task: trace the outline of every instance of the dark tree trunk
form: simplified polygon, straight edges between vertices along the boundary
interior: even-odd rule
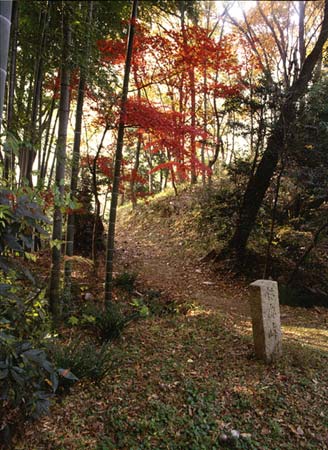
[[[64,194],[65,165],[66,163],[66,149],[67,131],[69,115],[69,97],[70,71],[69,64],[71,33],[69,23],[68,11],[64,7],[63,16],[63,37],[62,58],[61,81],[61,88],[59,114],[59,118],[58,137],[56,149],[56,189],[58,193],[57,203],[54,210],[53,226],[52,241],[53,239],[52,256],[52,263],[49,290],[49,308],[55,322],[59,321],[61,306],[59,298],[60,282],[61,251],[62,229],[62,215],[61,204]]]
[[[248,184],[244,197],[236,229],[234,234],[228,246],[229,250],[235,252],[239,259],[243,260],[248,239],[254,226],[257,215],[277,165],[281,148],[284,144],[284,121],[281,116],[278,122],[268,141],[267,147],[259,164],[256,171]]]
[[[287,93],[286,98],[281,110],[279,118],[268,140],[266,149],[258,166],[253,176],[249,181],[244,197],[237,226],[234,234],[227,247],[228,251],[233,253],[237,258],[239,263],[243,263],[245,255],[246,247],[250,234],[254,226],[258,212],[261,206],[272,177],[276,169],[282,149],[287,147],[291,130],[296,117],[296,104],[302,97],[312,76],[316,64],[320,56],[323,47],[328,37],[328,0],[325,0],[324,17],[321,30],[314,48],[305,60],[299,75]]]
[[[80,149],[82,125],[83,110],[87,73],[87,68],[80,66],[80,77],[76,110],[76,115],[73,150],[71,174],[70,193],[71,199],[74,199],[76,195],[80,161]],[[74,246],[75,220],[74,210],[67,218],[66,243],[66,255],[69,257],[73,256]],[[71,294],[71,283],[72,261],[68,260],[65,263],[65,289],[69,298]],[[88,30],[92,23],[93,1],[88,1],[88,16],[87,20]],[[89,43],[90,39],[88,34],[86,49],[84,56],[85,61],[88,66],[89,52]]]
[[[204,97],[203,99],[204,113],[204,117],[203,128],[205,133],[207,133],[207,117],[208,113],[207,100],[207,94],[206,90],[207,82],[207,68],[205,64],[203,75]],[[205,151],[206,141],[204,138],[201,147],[201,152],[202,174],[202,184],[204,188],[206,184],[205,160]]]
[[[306,5],[304,0],[301,0],[298,2],[299,6],[299,46],[300,62],[300,66],[301,68],[303,64],[306,56],[305,33],[305,9]]]
[[[81,71],[80,77],[76,110],[76,115],[74,137],[71,172],[70,193],[71,199],[74,199],[77,190],[80,156],[80,147],[82,123],[83,107],[85,88],[85,77]],[[66,242],[66,247],[65,251],[67,257],[73,257],[75,225],[75,215],[73,210],[67,217]],[[71,284],[72,262],[69,258],[65,262],[65,291],[69,299],[70,298],[71,292]]]
[[[128,44],[125,65],[123,88],[121,102],[120,120],[118,130],[117,144],[115,157],[114,176],[110,211],[106,259],[105,293],[105,303],[108,307],[112,300],[113,274],[113,262],[115,238],[116,215],[118,199],[121,167],[123,147],[124,130],[125,124],[126,105],[128,93],[129,79],[132,58],[135,27],[135,23],[137,15],[137,8],[138,0],[133,0],[133,3],[131,19],[129,31]]]

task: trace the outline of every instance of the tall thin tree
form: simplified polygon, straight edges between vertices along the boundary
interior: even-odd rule
[[[87,43],[84,51],[83,58],[84,63],[80,67],[80,77],[78,89],[78,97],[77,101],[73,149],[71,173],[70,194],[72,200],[76,196],[80,159],[80,149],[82,124],[83,108],[87,75],[87,70],[89,57],[90,43],[90,33],[89,31],[92,24],[93,2],[88,0],[87,25]],[[69,258],[73,256],[74,244],[75,222],[75,216],[73,211],[67,218],[66,243],[66,254]],[[66,293],[70,298],[71,283],[72,261],[68,258],[65,262],[65,289]]]
[[[4,101],[5,85],[7,73],[7,66],[9,46],[10,34],[11,20],[12,0],[6,0],[4,1],[0,1],[0,129],[1,131],[2,117],[3,107]]]
[[[43,68],[48,27],[49,23],[49,18],[50,2],[47,1],[40,14],[40,22],[39,26],[40,30],[40,42],[38,50],[38,54],[35,61],[34,74],[34,82],[32,100],[30,125],[29,129],[30,145],[27,152],[27,157],[26,172],[24,175],[28,181],[29,185],[33,187],[32,171],[34,162],[37,152],[36,148],[38,143],[38,137],[37,128],[39,107],[41,103],[42,91]]]
[[[68,125],[69,115],[70,95],[69,91],[70,81],[70,60],[69,62],[70,53],[71,33],[69,21],[69,12],[67,7],[63,3],[63,30],[62,53],[61,80],[58,137],[56,149],[56,177],[55,188],[57,193],[54,211],[52,239],[53,243],[52,250],[52,262],[49,291],[49,308],[55,322],[59,320],[61,306],[59,298],[60,282],[61,254],[62,226],[63,217],[61,204],[64,196],[64,182],[65,176],[66,154],[67,129]]]
[[[108,235],[106,255],[105,293],[105,303],[107,307],[111,303],[112,299],[113,275],[113,261],[115,241],[115,234],[116,218],[118,199],[123,148],[124,131],[126,118],[126,106],[128,94],[129,80],[131,65],[133,50],[133,45],[135,29],[135,25],[137,17],[137,12],[138,0],[133,0],[132,11],[129,29],[128,41],[125,65],[123,87],[121,101],[116,151],[115,155],[114,176],[111,201],[110,210]]]
[[[11,35],[9,71],[8,92],[7,122],[7,135],[14,132],[14,124],[13,126],[14,118],[14,97],[16,81],[16,66],[17,46],[18,24],[18,1],[13,2],[12,11],[12,20]],[[14,178],[15,156],[12,146],[11,146],[5,157],[4,177],[12,188],[14,184]],[[11,172],[11,178],[8,177]]]

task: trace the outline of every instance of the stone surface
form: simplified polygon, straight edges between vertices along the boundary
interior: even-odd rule
[[[251,311],[253,334],[256,356],[264,361],[269,362],[276,360],[280,356],[282,351],[281,342],[281,333],[280,314],[279,301],[278,282],[269,280],[258,280],[250,284],[251,292],[250,303]]]

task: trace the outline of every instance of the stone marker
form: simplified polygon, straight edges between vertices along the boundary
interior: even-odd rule
[[[267,362],[273,361],[281,355],[281,333],[280,316],[279,301],[278,282],[269,280],[258,280],[250,284],[251,290],[251,295],[250,302],[252,322],[253,334],[256,356],[261,359]]]

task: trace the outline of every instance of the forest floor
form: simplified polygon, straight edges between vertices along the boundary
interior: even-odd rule
[[[323,308],[304,309],[281,306],[283,333],[283,356],[276,364],[267,365],[254,359],[248,304],[248,281],[235,278],[228,272],[214,272],[201,259],[205,249],[197,243],[197,233],[191,225],[192,215],[183,214],[188,201],[185,197],[185,204],[167,199],[133,210],[121,207],[117,231],[117,273],[134,272],[138,274],[135,295],[139,299],[147,292],[155,293],[155,297],[176,305],[176,311],[165,314],[152,314],[129,325],[120,339],[112,344],[112,371],[99,385],[83,381],[76,384],[68,395],[55,403],[50,416],[43,418],[36,426],[26,425],[23,440],[16,444],[17,449],[217,449],[328,449],[328,311]],[[101,278],[98,285],[89,281],[101,293]]]

